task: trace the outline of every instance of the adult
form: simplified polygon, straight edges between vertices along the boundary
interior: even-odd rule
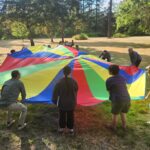
[[[111,57],[110,53],[106,50],[105,50],[100,54],[99,58],[102,58],[104,61],[106,58],[107,62],[109,62],[111,61]]]
[[[110,96],[109,98],[111,101],[112,106],[111,104],[112,110],[111,108],[112,118],[112,123],[111,128],[114,130],[116,130],[117,125],[117,121],[118,115],[119,114],[121,115],[122,125],[123,129],[126,129],[126,113],[128,112],[130,105],[130,98],[129,94],[127,90],[126,83],[125,79],[120,75],[119,74],[119,66],[115,65],[111,65],[109,68],[109,74],[113,76],[109,78],[106,81],[106,87],[108,91]]]
[[[65,66],[63,70],[64,76],[55,86],[53,94],[53,102],[58,105],[59,111],[59,127],[58,131],[61,133],[63,133],[64,132],[66,127],[68,128],[70,133],[73,134],[74,134],[74,112],[77,101],[77,96],[78,86],[77,82],[73,79],[72,79],[70,75],[71,73],[71,68],[69,66]]]
[[[137,52],[132,49],[134,48],[129,48],[128,50],[131,63],[133,65],[137,67],[139,66],[142,60],[142,58]]]
[[[8,114],[7,127],[9,127],[16,121],[12,119],[12,112],[15,111],[21,111],[21,112],[18,123],[18,129],[20,130],[24,128],[27,124],[25,122],[26,117],[27,113],[27,107],[23,104],[17,100],[20,93],[23,101],[26,97],[26,93],[23,82],[19,80],[21,75],[20,76],[20,72],[17,70],[15,70],[11,72],[11,76],[12,78],[10,80],[6,81],[2,87],[1,94],[1,102],[5,103],[6,107],[8,111]]]

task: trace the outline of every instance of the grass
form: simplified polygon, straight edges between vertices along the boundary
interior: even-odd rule
[[[118,129],[116,133],[111,132],[103,126],[111,121],[110,106],[109,102],[90,107],[84,107],[78,106],[75,115],[75,126],[77,133],[75,137],[71,137],[67,135],[63,135],[61,136],[57,134],[58,116],[58,111],[56,107],[51,105],[28,105],[28,113],[27,120],[29,124],[26,130],[21,131],[17,131],[16,127],[17,123],[10,129],[6,129],[5,125],[6,117],[7,115],[5,111],[0,110],[0,150],[57,150],[55,149],[62,150],[128,150],[150,150],[150,124],[146,123],[150,120],[150,98],[147,100],[133,101],[129,112],[127,116],[128,120],[128,131],[124,132],[121,127],[121,123],[119,119]],[[138,47],[137,51],[143,50],[142,54],[143,60],[141,67],[145,69],[145,66],[149,65],[150,55],[150,51],[149,40],[148,42],[149,37],[141,38],[136,37],[132,38],[114,39],[110,39],[101,38],[99,39],[95,38],[82,42],[84,41],[78,42],[83,50],[98,56],[101,48],[107,48],[111,51],[113,58],[113,63],[120,64],[121,61],[125,65],[129,65],[129,60],[127,52],[127,45],[130,43],[134,43],[133,47]],[[10,45],[9,44],[9,48],[13,47],[20,44],[19,42],[8,41]],[[147,89],[150,88],[150,79],[147,78],[148,83],[147,85]],[[17,120],[18,114],[19,113],[15,113],[14,116]],[[41,44],[47,41],[40,40],[39,43]],[[111,44],[106,43],[114,43],[114,44],[111,48]],[[3,47],[6,47],[3,42]],[[4,49],[3,53],[7,51]],[[121,48],[125,46],[125,48]]]

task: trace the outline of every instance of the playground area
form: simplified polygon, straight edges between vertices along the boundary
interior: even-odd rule
[[[86,150],[128,150],[149,150],[150,148],[150,97],[146,100],[132,101],[131,108],[127,116],[128,122],[127,131],[123,131],[121,128],[121,124],[119,121],[119,126],[117,132],[115,133],[105,128],[105,124],[111,122],[110,102],[106,102],[93,106],[88,107],[78,106],[75,115],[75,121],[76,135],[73,137],[66,135],[61,135],[61,136],[57,134],[58,122],[58,111],[56,107],[52,105],[43,105],[35,104],[37,105],[28,104],[28,114],[27,118],[28,124],[27,128],[21,132],[17,130],[15,126],[10,130],[6,129],[6,112],[1,110],[0,113],[0,150],[7,150],[5,149],[14,150],[79,150],[77,149]],[[106,38],[90,38],[87,40],[77,41],[73,41],[79,46],[82,51],[85,51],[92,55],[99,56],[102,50],[106,49],[111,52],[112,58],[112,63],[115,63],[119,65],[130,65],[130,62],[128,54],[128,47],[132,47],[141,55],[143,59],[140,67],[144,68],[150,64],[150,37],[149,36],[145,37],[139,37],[117,38],[108,39]],[[11,49],[20,50],[23,46],[27,47],[31,45],[28,40],[8,40],[6,41],[0,41],[0,63],[3,62],[7,54]],[[35,45],[46,45],[50,44],[52,48],[56,46],[61,39],[54,39],[54,43],[50,43],[50,39],[35,39]],[[150,87],[150,80],[148,76],[147,79],[146,94]],[[17,119],[19,113],[15,113],[15,118]],[[67,41],[71,41],[71,39],[64,39]]]

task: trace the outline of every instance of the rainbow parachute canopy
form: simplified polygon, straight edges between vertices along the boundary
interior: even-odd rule
[[[77,98],[77,102],[79,105],[88,106],[94,105],[108,100],[108,92],[106,91],[105,82],[109,76],[108,72],[108,68],[110,64],[92,55],[83,55],[87,53],[78,51],[73,48],[68,47],[64,46],[60,46],[53,49],[48,49],[44,47],[44,49],[40,48],[34,47],[30,50],[26,48],[20,51],[13,54],[7,56],[6,60],[4,62],[0,67],[0,88],[4,82],[10,78],[10,74],[12,70],[16,69],[21,72],[21,80],[24,82],[27,93],[27,98],[24,102],[31,103],[45,103],[52,104],[52,97],[53,89],[55,85],[63,76],[63,70],[64,66],[69,65],[72,69],[72,76],[77,82],[79,86],[79,89]],[[128,90],[132,99],[136,100],[144,98],[145,92],[145,70],[139,69],[134,66],[120,66],[120,74],[126,79],[127,83]]]

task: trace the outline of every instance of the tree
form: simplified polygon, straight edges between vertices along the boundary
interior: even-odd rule
[[[112,34],[112,0],[110,0],[109,5],[108,19],[108,33],[107,34],[108,38],[111,38]]]
[[[8,19],[12,21],[12,22],[15,21],[23,23],[26,27],[28,31],[29,34],[28,35],[29,40],[30,38],[31,46],[34,46],[34,40],[33,42],[34,32],[34,28],[36,24],[38,19],[38,15],[39,13],[36,8],[37,8],[38,4],[37,5],[36,0],[8,0],[10,1],[5,1],[5,10],[2,11],[5,13],[5,17],[6,21]]]
[[[137,35],[146,34],[150,34],[150,25],[149,27],[150,21],[150,1],[148,0],[126,0],[121,3],[119,7],[116,15],[117,19],[116,18],[117,30],[118,32],[122,32],[131,35]]]
[[[16,21],[12,23],[11,28],[12,35],[18,38],[22,38],[23,39],[27,37],[28,37],[29,33],[27,28],[26,25],[21,22],[18,22]]]
[[[28,31],[28,38],[30,39],[31,45],[34,45],[33,37],[34,38],[38,36],[42,37],[43,35],[48,37],[50,37],[52,42],[55,35],[60,36],[62,37],[62,41],[64,41],[64,37],[69,36],[82,32],[91,33],[91,35],[99,35],[106,36],[107,34],[108,21],[107,18],[108,11],[107,8],[104,8],[104,0],[43,0],[9,0],[5,0],[3,4],[3,10],[4,11],[0,12],[0,16],[4,16],[1,22],[0,23],[9,20],[12,22],[17,21],[15,22],[20,22],[25,25]],[[7,34],[9,33],[4,32]]]

